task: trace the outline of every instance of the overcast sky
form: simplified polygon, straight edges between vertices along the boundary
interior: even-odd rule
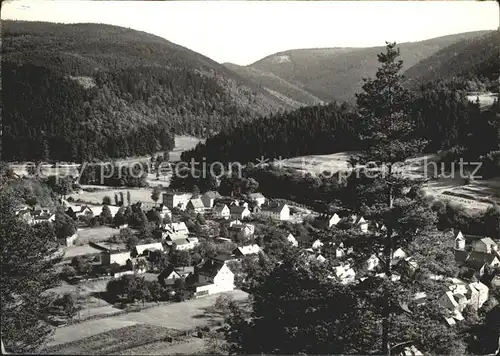
[[[85,1],[15,0],[2,5],[2,19],[10,19],[72,23],[85,22],[102,23],[123,26],[152,33],[207,56],[219,62],[231,62],[245,66],[275,52],[297,48],[338,47],[362,47],[383,45],[385,41],[409,42],[468,31],[497,29],[499,25],[499,8],[495,1],[484,2],[470,1],[435,1],[383,2],[361,1],[352,2],[272,1],[208,1],[202,2],[184,1],[173,2],[167,1]]]

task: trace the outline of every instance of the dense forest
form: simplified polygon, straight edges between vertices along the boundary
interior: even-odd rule
[[[79,161],[148,154],[161,150],[171,150],[174,133],[207,136],[226,127],[231,127],[289,106],[254,84],[243,79],[223,66],[201,55],[153,35],[119,27],[96,24],[77,24],[69,25],[48,23],[3,21],[3,32],[2,80],[9,91],[4,92],[3,123],[4,160],[36,160],[43,159]]]
[[[204,157],[209,161],[238,161],[242,163],[253,161],[262,156],[269,159],[280,157],[291,157],[300,155],[328,153],[352,149],[360,146],[353,126],[354,122],[353,109],[347,104],[332,103],[327,105],[313,106],[301,108],[294,111],[272,115],[268,118],[243,125],[233,130],[226,130],[208,139],[206,144],[199,144],[194,150],[183,153],[182,159],[188,161],[192,158],[200,161]]]
[[[204,157],[208,161],[238,161],[242,163],[254,161],[262,156],[269,159],[318,154],[328,154],[341,151],[360,149],[359,131],[363,123],[356,119],[356,112],[346,104],[339,105],[334,103],[324,106],[312,106],[285,113],[274,115],[266,119],[249,123],[233,130],[227,130],[207,140],[205,144],[200,144],[194,149],[183,154],[182,159],[188,161],[192,158],[200,162]],[[412,98],[410,112],[415,124],[414,137],[427,139],[426,152],[453,150],[468,154],[463,158],[476,159],[498,149],[500,142],[500,121],[494,118],[499,115],[498,104],[488,110],[480,110],[478,104],[468,102],[465,97],[465,92],[459,90],[455,87],[458,83],[435,82],[422,87],[420,92]]]

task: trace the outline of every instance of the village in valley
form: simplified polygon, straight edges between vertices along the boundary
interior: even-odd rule
[[[216,190],[201,192],[196,185],[192,191],[180,191],[157,187],[140,189],[151,192],[151,201],[131,201],[129,190],[125,202],[123,190],[108,190],[116,196],[104,196],[102,205],[83,203],[86,192],[76,185],[76,193],[59,198],[60,207],[57,211],[38,205],[20,207],[15,214],[29,224],[56,223],[56,219],[61,220],[63,234],[58,236],[59,247],[54,257],[63,283],[51,291],[71,300],[65,307],[78,312],[67,319],[63,314],[53,320],[62,330],[69,325],[143,309],[158,308],[165,304],[184,303],[214,295],[218,296],[214,303],[244,302],[250,290],[248,278],[248,265],[257,264],[262,257],[280,259],[287,251],[299,255],[304,264],[321,264],[329,278],[343,284],[361,284],[370,276],[395,281],[427,278],[436,281],[445,281],[448,289],[434,301],[430,300],[425,292],[415,292],[410,302],[415,305],[436,302],[446,310],[441,319],[451,328],[464,320],[462,313],[468,307],[478,311],[489,299],[489,289],[500,287],[500,276],[496,272],[500,267],[499,241],[490,237],[465,234],[456,229],[441,233],[453,242],[449,247],[455,258],[453,262],[460,270],[460,274],[453,277],[419,271],[419,261],[401,247],[393,251],[392,275],[388,277],[383,268],[383,251],[366,256],[358,252],[351,239],[331,239],[341,231],[347,231],[359,239],[385,229],[359,215],[342,209],[332,213],[319,213],[291,201],[268,198],[253,188],[243,194],[223,196]],[[49,351],[64,343],[64,336],[59,341],[57,331]],[[420,352],[412,345],[401,352]],[[87,288],[90,292],[82,293]]]

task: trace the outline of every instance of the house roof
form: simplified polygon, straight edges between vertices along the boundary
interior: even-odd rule
[[[149,211],[153,209],[157,209],[159,207],[156,204],[147,202],[139,202],[141,210],[145,211]]]
[[[455,261],[459,263],[463,263],[467,260],[469,256],[469,252],[468,251],[456,250],[454,252],[455,257]]]
[[[252,244],[254,245],[242,246],[244,247],[239,247],[235,250],[237,250],[243,255],[247,255],[259,253],[261,249],[259,248],[261,247],[256,244]]]
[[[181,222],[177,223],[171,223],[169,227],[166,228],[170,230],[173,232],[185,231],[188,232],[188,229],[185,223],[184,222]]]
[[[190,242],[187,238],[183,238],[181,239],[177,239],[172,242],[177,245],[183,245],[191,243]]]
[[[279,205],[269,206],[265,206],[261,207],[261,211],[266,211],[274,213],[279,213],[284,209],[287,204],[277,204]]]
[[[205,262],[198,271],[197,273],[210,277],[215,277],[223,266],[224,266],[224,263],[220,261],[211,259]]]
[[[151,251],[156,250],[163,251],[163,245],[159,242],[155,242],[157,243],[143,244],[137,245],[135,248],[138,254],[140,255],[144,253],[144,251],[149,250]]]
[[[190,200],[190,204],[196,209],[204,209],[205,207],[201,199],[202,198],[195,198]]]
[[[222,196],[216,191],[207,191],[204,195],[203,193],[203,197],[209,198],[210,199],[214,199],[219,198]]]
[[[470,260],[474,261],[478,263],[487,264],[491,264],[496,257],[497,259],[496,255],[489,253],[485,253],[476,251],[472,251],[469,256],[467,262]]]
[[[489,246],[493,245],[497,245],[497,244],[494,240],[489,237],[486,237],[479,240],[486,245],[490,245]]]
[[[231,254],[232,253],[226,252],[228,253],[222,253],[214,257],[210,258],[212,260],[221,262],[225,262],[230,260],[234,258],[233,257]]]
[[[232,214],[240,214],[244,211],[249,209],[248,208],[244,206],[240,206],[232,205],[230,208],[231,215]]]
[[[219,204],[221,203],[217,204],[213,207],[213,210],[220,213],[226,208],[228,208],[226,204]]]
[[[265,198],[263,194],[259,192],[255,193],[248,194],[249,198],[254,199]]]

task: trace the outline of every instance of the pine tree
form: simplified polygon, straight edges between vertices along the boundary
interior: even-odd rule
[[[400,53],[395,43],[387,43],[386,52],[378,55],[378,59],[381,65],[376,74],[376,79],[366,79],[362,88],[363,92],[356,95],[361,131],[362,145],[363,149],[360,156],[352,159],[361,164],[378,168],[376,175],[371,171],[370,179],[363,177],[358,181],[367,181],[367,185],[358,187],[360,210],[380,227],[386,228],[378,232],[386,238],[382,241],[383,254],[383,269],[387,276],[392,276],[391,263],[396,245],[408,238],[418,229],[433,221],[414,201],[406,196],[408,189],[413,187],[418,189],[419,182],[410,180],[402,176],[400,168],[405,160],[420,153],[426,142],[413,137],[413,124],[409,112],[410,94],[401,84],[402,61],[398,59]],[[392,291],[388,290],[384,293],[385,303],[380,312],[382,319],[382,349],[384,354],[391,355],[391,346],[389,338],[391,321],[394,311],[391,301]],[[360,169],[357,173],[368,173]],[[430,219],[427,223],[426,218]]]

